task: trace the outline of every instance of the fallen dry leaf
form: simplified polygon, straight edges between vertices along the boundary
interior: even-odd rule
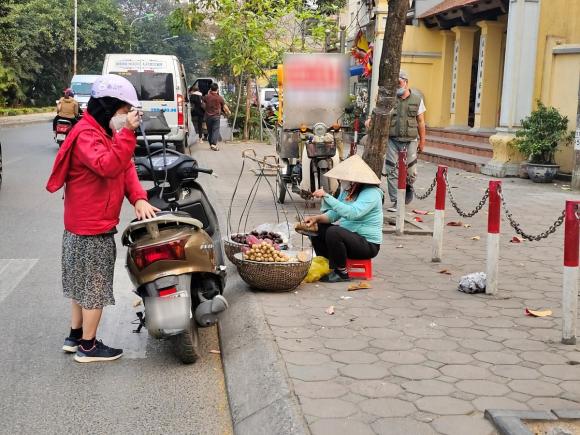
[[[422,218],[420,216],[416,216],[415,218],[414,216],[414,221],[419,222],[424,222]]]
[[[520,243],[524,240],[523,239],[517,236],[513,236],[511,240],[509,241],[512,243]]]
[[[479,236],[475,236],[470,239],[472,240],[476,240],[476,241],[480,240],[481,237]]]
[[[525,311],[526,315],[532,316],[535,317],[544,317],[552,315],[552,310],[548,309],[544,310],[532,310],[526,307]]]
[[[354,291],[364,289],[368,289],[372,288],[370,284],[366,281],[360,281],[359,283],[353,284],[348,287],[348,291]]]
[[[341,296],[340,299],[343,300],[348,300],[353,298],[350,296]]]
[[[432,211],[430,211],[426,214],[429,215],[434,215],[434,212]]]
[[[335,306],[329,306],[325,311],[326,313],[330,315],[334,315],[335,314],[334,307]]]
[[[210,350],[209,353],[214,354],[218,354],[218,355],[222,353],[218,350]]]
[[[455,226],[460,227],[458,226],[463,226],[463,223],[460,221],[451,221],[447,223],[447,226]]]
[[[463,227],[466,228],[471,228],[471,224],[463,224]]]
[[[399,246],[396,246],[396,248],[402,248],[405,246],[401,245],[397,245]]]
[[[141,305],[142,303],[142,299],[140,298],[133,300],[133,307],[135,308]]]
[[[420,215],[426,215],[430,212],[423,210],[419,210],[415,209],[411,211],[414,213]]]
[[[451,275],[452,273],[447,269],[443,269],[438,272],[438,273],[442,274]]]

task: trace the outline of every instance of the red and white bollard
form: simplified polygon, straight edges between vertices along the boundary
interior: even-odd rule
[[[562,303],[562,344],[576,344],[576,332],[578,301],[579,252],[579,248],[580,238],[578,212],[580,201],[566,201],[565,223],[564,250],[563,284]]]
[[[501,181],[489,181],[489,200],[488,223],[487,249],[486,294],[496,294],[498,287],[499,253],[500,228],[501,214],[501,203],[498,190],[501,188]]]
[[[396,235],[404,235],[404,228],[406,208],[406,196],[407,174],[407,150],[399,151],[398,166],[398,179],[397,202],[397,214],[396,229],[395,231]]]
[[[436,187],[435,208],[433,234],[432,257],[432,262],[440,262],[442,257],[443,242],[446,195],[446,183],[445,176],[448,170],[447,166],[439,165],[436,176]]]

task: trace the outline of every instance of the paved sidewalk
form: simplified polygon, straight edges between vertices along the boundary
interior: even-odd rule
[[[294,292],[278,294],[261,292],[249,293],[259,301],[310,430],[314,434],[413,434],[486,435],[496,432],[483,417],[484,409],[540,410],[580,408],[580,348],[560,344],[563,228],[542,242],[509,243],[514,233],[506,220],[502,219],[501,259],[498,296],[468,295],[457,291],[457,280],[466,273],[485,271],[486,208],[472,219],[459,218],[448,202],[447,221],[463,221],[472,227],[445,227],[443,262],[436,264],[430,262],[431,238],[426,236],[386,236],[379,256],[375,259],[372,289],[347,293],[345,284],[303,284]],[[565,199],[580,199],[561,183],[542,185],[519,179],[503,179],[503,190],[512,212],[527,232],[538,233],[545,230],[562,212]],[[204,166],[212,166],[220,177],[210,188],[221,198],[217,206],[225,214],[241,164],[240,153],[247,145],[223,145],[220,152],[211,153],[204,144],[193,152]],[[449,178],[454,194],[462,208],[469,211],[479,202],[490,178],[450,169]],[[276,214],[271,192],[264,185],[257,196],[248,226],[275,220]],[[255,177],[250,171],[244,175],[233,212],[236,223]],[[435,165],[421,162],[417,187],[428,187],[435,173]],[[553,315],[546,318],[526,317],[525,307],[553,309]],[[407,209],[433,210],[434,200],[432,196],[424,201],[415,201]],[[273,154],[272,146],[253,145],[259,155]],[[290,202],[284,207],[292,225],[296,212]],[[330,316],[324,312],[332,304],[336,313]],[[432,216],[422,216],[427,226],[432,225]],[[303,212],[305,202],[297,200],[295,205]],[[439,273],[445,269],[452,275]]]

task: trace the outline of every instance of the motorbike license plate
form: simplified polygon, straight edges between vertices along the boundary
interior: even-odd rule
[[[66,139],[66,135],[64,134],[57,134],[56,138],[58,142],[59,141],[64,141]]]
[[[165,296],[147,298],[146,305],[148,328],[151,327],[155,329],[178,329],[182,330],[187,328],[191,315],[191,299],[186,292],[178,292]]]

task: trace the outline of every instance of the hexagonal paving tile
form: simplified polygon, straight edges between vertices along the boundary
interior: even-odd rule
[[[311,399],[304,397],[300,397],[300,403],[305,414],[323,418],[328,418],[339,417],[343,418],[355,414],[357,411],[357,406],[351,403],[338,399]]]
[[[478,397],[472,402],[479,411],[483,412],[487,409],[495,409],[518,410],[528,410],[529,408],[526,404],[519,402],[515,400],[504,397]]]
[[[427,353],[427,358],[430,360],[439,362],[445,364],[466,364],[474,360],[471,355],[465,353],[454,351],[431,351]]]
[[[440,415],[454,415],[467,414],[474,410],[470,402],[451,397],[435,396],[427,396],[420,399],[416,402],[416,406],[421,410],[427,412]]]
[[[363,335],[377,339],[393,339],[398,338],[403,336],[402,332],[397,330],[381,328],[362,328],[359,332]]]
[[[294,379],[293,382],[295,393],[299,396],[303,396],[314,399],[321,398],[335,398],[343,396],[349,391],[345,386],[332,381],[312,382],[306,382]]]
[[[362,351],[340,351],[332,354],[331,357],[332,359],[338,362],[348,364],[366,364],[376,362],[379,358],[374,354]]]
[[[284,358],[287,362],[298,365],[320,365],[329,361],[331,359],[326,355],[321,354],[316,352],[284,352]]]
[[[424,396],[447,396],[451,394],[455,389],[453,385],[448,383],[433,379],[429,380],[412,381],[403,383],[402,386],[407,391]]]
[[[500,343],[494,342],[489,340],[481,339],[468,339],[461,341],[461,346],[469,349],[473,349],[477,351],[499,351],[505,347]]]
[[[410,351],[387,351],[380,354],[379,356],[382,360],[396,364],[402,364],[400,365],[409,364],[418,364],[422,362],[426,359],[424,355],[418,352]]]
[[[444,375],[459,379],[468,380],[479,380],[486,379],[491,375],[487,369],[473,365],[447,365],[439,369]]]
[[[432,424],[439,434],[450,435],[490,435],[496,432],[491,424],[481,416],[444,416],[436,419]]]
[[[473,355],[477,360],[485,362],[492,364],[518,364],[522,361],[517,355],[504,351],[502,352],[478,352]]]
[[[545,375],[550,377],[567,381],[580,380],[580,368],[575,365],[549,365],[539,369]]]
[[[378,364],[350,364],[339,369],[340,373],[345,376],[355,379],[365,380],[378,379],[382,379],[388,374],[388,370],[385,366]]]
[[[390,367],[390,371],[393,375],[413,380],[431,379],[436,377],[440,375],[440,374],[437,370],[427,367],[419,365],[399,365],[391,368]]]
[[[325,338],[338,339],[352,338],[356,336],[357,332],[353,330],[347,328],[339,327],[325,327],[317,330],[317,335]]]
[[[436,435],[436,434],[432,427],[425,423],[413,420],[409,418],[382,418],[373,423],[372,427],[377,435]],[[351,434],[354,435],[355,431]]]
[[[509,348],[524,351],[539,351],[544,350],[548,347],[543,343],[538,341],[523,339],[511,339],[503,342],[503,345],[507,348]]]
[[[454,350],[459,346],[455,341],[443,339],[420,339],[415,342],[416,347],[419,347],[428,350],[434,350],[438,351],[449,350]]]
[[[324,381],[332,379],[339,375],[338,368],[343,366],[340,364],[332,362],[317,366],[300,366],[286,363],[289,376],[303,381]]]
[[[521,393],[528,394],[532,396],[553,396],[558,395],[561,391],[560,387],[556,385],[547,382],[536,380],[515,380],[508,383],[508,386],[513,390]]]
[[[494,374],[510,379],[537,379],[541,377],[541,374],[536,370],[516,365],[498,365],[490,368],[490,369]]]
[[[402,400],[391,398],[379,398],[375,399],[369,399],[364,401],[359,404],[360,409],[367,413],[382,417],[404,417],[416,411],[416,409],[414,405],[408,402]]]
[[[328,339],[324,341],[324,344],[327,348],[337,350],[345,351],[350,350],[350,351],[359,350],[363,349],[368,346],[366,340],[359,336],[358,337],[349,339]]]
[[[454,385],[457,387],[457,388],[465,392],[471,393],[477,396],[501,396],[510,392],[509,388],[502,384],[495,382],[488,381],[482,380],[463,380]]]
[[[413,348],[416,346],[408,338],[402,337],[401,338],[389,339],[380,339],[374,340],[369,343],[371,346],[386,350],[408,350]]]

